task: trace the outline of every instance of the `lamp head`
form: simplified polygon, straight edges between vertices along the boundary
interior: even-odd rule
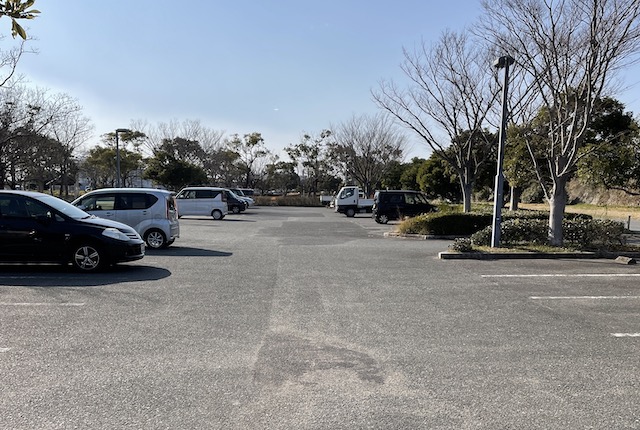
[[[498,68],[498,69],[506,67],[507,65],[511,65],[515,62],[514,58],[508,55],[504,56],[502,56],[498,58],[494,61],[494,67]]]

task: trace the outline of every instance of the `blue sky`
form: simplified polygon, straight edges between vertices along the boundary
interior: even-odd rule
[[[470,25],[480,13],[478,0],[427,1],[423,0],[325,0],[321,1],[289,0],[108,0],[35,0],[41,16],[27,23],[29,35],[38,38],[32,44],[40,53],[22,58],[18,69],[32,84],[67,94],[77,99],[95,126],[95,144],[100,135],[130,125],[131,120],[145,120],[152,124],[174,120],[199,120],[206,126],[229,134],[261,132],[268,147],[278,154],[286,145],[298,143],[303,133],[317,133],[356,114],[379,112],[369,93],[381,79],[404,80],[400,67],[403,47],[411,48],[422,40],[435,41],[446,28],[458,30]],[[412,138],[411,156],[428,157],[427,147]],[[6,34],[10,25],[5,20],[1,31]]]

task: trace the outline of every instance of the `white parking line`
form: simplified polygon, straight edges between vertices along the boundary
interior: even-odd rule
[[[42,303],[35,302],[31,303],[25,302],[0,302],[0,306],[62,306],[73,307],[84,306],[86,303],[74,303],[70,302],[56,303]]]
[[[0,353],[7,352],[12,348],[5,347],[3,348],[4,347],[0,347]]]
[[[529,298],[533,300],[575,300],[586,299],[592,300],[625,299],[640,299],[640,296],[530,296]]]
[[[617,337],[640,337],[640,333],[611,333],[612,336]]]
[[[640,274],[608,274],[602,273],[604,274],[508,274],[486,275],[481,275],[482,278],[524,278],[547,277],[640,277]]]

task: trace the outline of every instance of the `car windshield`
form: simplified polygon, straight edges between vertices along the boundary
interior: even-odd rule
[[[36,197],[38,200],[48,205],[62,213],[72,218],[77,219],[89,218],[89,217],[93,216],[75,206],[57,197],[46,195]]]

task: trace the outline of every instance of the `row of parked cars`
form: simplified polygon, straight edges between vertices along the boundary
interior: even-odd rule
[[[210,216],[218,220],[223,219],[229,212],[241,213],[254,203],[252,197],[241,195],[243,191],[214,187],[186,187],[177,194],[165,190],[144,188],[118,188],[94,190],[69,203],[50,195],[28,191],[0,190],[0,261],[11,262],[71,262],[74,267],[85,272],[95,271],[109,264],[140,259],[144,257],[145,247],[157,249],[171,245],[180,234],[179,219],[182,215]]]

